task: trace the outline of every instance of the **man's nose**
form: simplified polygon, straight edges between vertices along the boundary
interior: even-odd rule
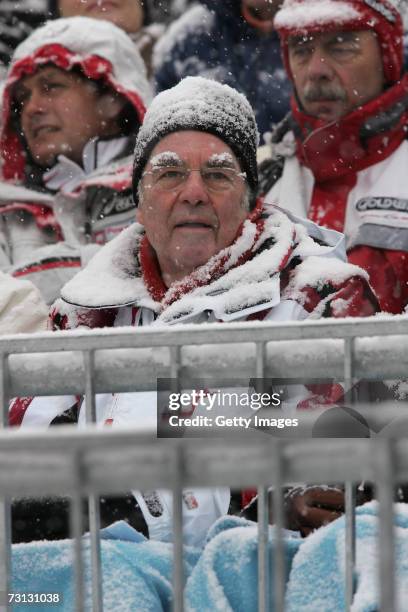
[[[179,196],[182,200],[191,204],[195,205],[203,202],[207,202],[209,197],[208,190],[199,171],[195,170],[191,171],[183,184]]]
[[[318,47],[313,50],[308,63],[308,75],[309,79],[314,80],[319,80],[323,78],[328,79],[332,78],[333,74],[333,70],[331,66],[330,60],[327,56],[322,50]]]

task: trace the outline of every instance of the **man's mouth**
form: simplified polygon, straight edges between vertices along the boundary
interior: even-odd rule
[[[209,223],[198,221],[182,221],[184,222],[177,223],[174,228],[186,228],[197,229],[195,228],[202,229],[212,229],[213,225]]]

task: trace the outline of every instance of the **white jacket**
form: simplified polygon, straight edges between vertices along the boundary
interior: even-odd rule
[[[39,292],[31,282],[20,279],[16,279],[4,273],[0,272],[0,335],[33,332],[45,330],[47,326],[48,314],[48,309]]]
[[[13,110],[13,88],[18,80],[46,63],[67,71],[79,67],[84,75],[120,93],[132,106],[140,125],[151,97],[143,61],[130,38],[119,28],[108,22],[81,17],[74,17],[49,22],[31,34],[16,50],[9,68],[2,96],[2,121],[0,136],[1,169],[3,182],[0,186],[0,268],[14,275],[30,278],[40,289],[47,303],[51,303],[59,294],[59,290],[88,259],[96,250],[87,245],[104,244],[135,219],[135,209],[131,193],[131,180],[133,135],[105,140],[92,139],[83,149],[81,167],[61,155],[52,169],[45,173],[29,160],[20,136]]]

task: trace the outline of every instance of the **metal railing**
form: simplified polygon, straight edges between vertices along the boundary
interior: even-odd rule
[[[83,610],[81,534],[81,498],[89,495],[91,537],[93,610],[102,610],[98,495],[135,489],[168,488],[173,490],[174,542],[174,610],[183,610],[183,591],[181,489],[190,486],[259,487],[259,611],[268,610],[267,524],[268,510],[267,486],[275,486],[274,515],[279,528],[283,522],[281,485],[286,482],[308,481],[314,483],[347,482],[348,511],[347,516],[347,603],[352,602],[354,550],[353,484],[364,480],[376,482],[379,502],[381,559],[380,564],[381,610],[395,611],[394,586],[392,507],[394,483],[406,481],[408,474],[408,440],[383,438],[375,440],[301,440],[275,439],[245,443],[245,470],[238,459],[242,454],[242,441],[200,440],[156,440],[133,431],[87,431],[56,428],[52,431],[26,434],[24,430],[0,432],[0,488],[3,501],[0,505],[0,591],[9,591],[11,570],[9,500],[12,496],[47,494],[72,495],[71,511],[76,573],[76,607]],[[400,316],[362,319],[279,324],[261,323],[223,324],[167,328],[103,330],[49,333],[1,338],[0,343],[0,397],[4,408],[2,423],[6,427],[8,399],[13,396],[32,395],[85,394],[88,422],[95,421],[95,393],[156,390],[157,378],[177,378],[179,386],[199,373],[200,378],[227,377],[285,378],[290,371],[305,378],[336,378],[351,386],[355,378],[396,379],[406,377],[408,357],[408,317]],[[275,551],[275,610],[284,610],[284,569],[282,537],[278,528]],[[8,479],[12,464],[14,478]]]

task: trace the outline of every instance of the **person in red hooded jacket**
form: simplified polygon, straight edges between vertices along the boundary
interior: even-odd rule
[[[25,277],[37,285],[48,305],[58,297],[60,289],[94,253],[97,245],[104,244],[134,220],[135,208],[131,193],[132,154],[136,135],[151,97],[143,62],[130,38],[120,29],[109,22],[82,17],[73,17],[49,22],[31,34],[15,51],[8,71],[2,96],[2,127],[0,133],[1,178],[0,187],[0,268],[16,277]]]
[[[319,224],[346,233],[348,260],[366,269],[384,312],[401,313],[408,303],[408,188],[405,178],[408,166],[408,145],[406,138],[408,111],[408,75],[403,72],[403,35],[402,16],[394,4],[387,0],[328,0],[323,3],[316,0],[286,0],[275,18],[275,26],[280,35],[286,69],[294,88],[290,113],[274,134],[271,151],[261,165],[261,191],[266,194],[266,202],[274,202],[296,214],[308,217]]]

